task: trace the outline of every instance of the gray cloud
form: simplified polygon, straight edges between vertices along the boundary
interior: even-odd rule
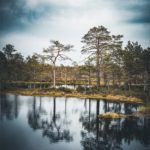
[[[149,3],[150,5],[150,0],[0,0],[0,48],[2,48],[5,44],[9,43],[14,44],[16,48],[21,50],[24,55],[28,55],[34,52],[41,52],[44,47],[48,47],[50,39],[54,39],[62,41],[64,43],[69,43],[74,44],[77,50],[73,57],[79,58],[80,51],[81,45],[81,38],[90,28],[94,26],[103,25],[107,27],[113,34],[124,34],[124,42],[125,44],[128,40],[137,41],[145,47],[149,46],[150,40],[150,25],[149,27],[150,20],[149,13],[150,15]]]
[[[150,12],[150,6],[145,6],[145,7],[137,10],[137,11],[141,11],[141,14],[138,15],[131,19],[131,22],[134,23],[150,23],[150,14],[149,16]]]
[[[41,17],[48,12],[51,12],[53,8],[49,5],[44,4],[40,5],[35,8],[30,7],[27,5],[26,4],[27,1],[25,0],[0,0],[0,32],[1,34],[4,33],[16,30],[20,30],[25,29],[25,28],[31,26],[33,22],[37,20]]]
[[[126,9],[132,12],[133,12],[133,16],[130,17],[128,21],[132,23],[150,23],[150,14],[149,16],[150,12],[150,0],[135,0],[135,3],[131,3],[133,4],[127,6],[128,8]]]
[[[72,7],[77,4],[75,2],[74,4],[72,0],[56,0],[56,2],[55,2],[51,0],[42,0],[44,1],[36,0],[0,0],[0,34],[16,30],[21,30],[26,29],[26,27],[32,26],[34,22],[35,21],[47,14],[49,14],[53,15],[53,12],[55,12],[59,10],[63,7],[68,6],[67,10],[70,7]],[[124,10],[126,14],[127,13],[131,11],[132,15],[127,17],[128,18],[124,18],[124,20],[130,23],[150,23],[150,0],[130,0],[122,1],[118,0],[110,1],[112,0],[101,1],[101,0],[97,2],[96,0],[95,1],[87,0],[80,1],[78,0],[79,5],[81,9],[87,5],[88,7],[88,4],[92,5],[92,2],[96,4],[101,4],[107,6],[112,5],[117,9]],[[77,9],[76,6],[75,9]]]

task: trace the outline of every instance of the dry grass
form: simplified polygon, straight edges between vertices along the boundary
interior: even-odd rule
[[[127,116],[127,115],[115,113],[113,112],[106,112],[108,113],[101,114],[98,116],[99,118],[104,119],[111,119],[122,118],[126,118]]]
[[[150,105],[145,106],[144,108],[144,106],[140,108],[139,113],[146,115],[148,115],[146,114],[150,115]]]
[[[74,91],[70,92],[72,93],[67,93],[63,91],[48,90],[48,89],[44,91],[43,91],[39,89],[17,89],[13,90],[8,90],[4,92],[6,93],[10,93],[22,95],[28,95],[33,96],[31,95],[44,96],[52,96],[59,97],[63,96],[68,97],[76,97],[86,99],[84,98],[90,99],[105,100],[110,101],[117,102],[132,103],[143,104],[143,101],[140,99],[135,97],[129,96],[130,97],[126,96],[118,95],[102,94],[85,94]]]

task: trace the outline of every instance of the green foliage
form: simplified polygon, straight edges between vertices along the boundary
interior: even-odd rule
[[[7,64],[7,60],[4,54],[0,51],[0,73],[1,71],[0,76],[0,80],[5,80],[6,78],[6,70]]]
[[[9,44],[7,44],[2,50],[8,60],[12,59],[14,55],[14,53],[18,50],[15,50],[13,45]]]
[[[116,35],[118,36],[113,35],[111,36],[109,31],[103,26],[97,26],[99,27],[94,27],[89,30],[88,33],[83,36],[82,41],[85,45],[82,48],[82,53],[86,53],[90,55],[87,57],[93,58],[95,60],[96,76],[96,84],[98,88],[100,85],[100,72],[102,65],[103,63],[104,65],[104,60],[106,60],[106,57],[111,56],[113,52],[119,49],[121,49],[122,45],[122,41],[120,41],[122,37],[122,35]]]
[[[124,64],[124,68],[125,70],[129,75],[130,76],[141,73],[141,72],[143,69],[143,65],[142,54],[143,50],[141,46],[141,45],[138,44],[138,42],[131,42],[129,41],[127,45],[124,50],[123,52],[122,50],[123,55],[122,56]]]
[[[149,46],[146,50],[145,48],[142,54],[142,58],[145,70],[150,74],[150,49]]]

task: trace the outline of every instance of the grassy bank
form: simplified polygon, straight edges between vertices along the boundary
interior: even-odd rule
[[[113,112],[109,112],[101,114],[98,116],[98,117],[102,119],[113,119],[124,118],[128,117],[128,115],[115,113]]]
[[[141,107],[139,111],[140,114],[150,118],[150,104],[146,104],[146,105]]]
[[[32,95],[39,96],[48,96],[63,97],[61,96],[68,97],[75,97],[85,99],[85,98],[90,99],[95,99],[99,100],[100,99],[110,101],[117,102],[134,103],[139,104],[143,104],[143,101],[139,98],[132,96],[121,95],[117,94],[99,93],[92,93],[94,94],[88,93],[84,93],[77,91],[69,89],[62,88],[56,89],[50,88],[52,89],[11,89],[3,91],[0,92],[3,93],[10,93],[14,94],[23,95],[34,96]]]

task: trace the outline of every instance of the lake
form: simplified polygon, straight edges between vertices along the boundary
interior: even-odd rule
[[[14,95],[9,94],[5,95],[1,95],[0,98],[0,150],[135,150],[150,150],[150,119],[143,118],[133,117],[118,119],[108,119],[106,120],[100,119],[96,116],[105,112],[116,112],[126,114],[131,114],[138,111],[138,105],[119,103],[114,103],[101,100],[82,99],[76,98],[54,97],[26,96]]]

